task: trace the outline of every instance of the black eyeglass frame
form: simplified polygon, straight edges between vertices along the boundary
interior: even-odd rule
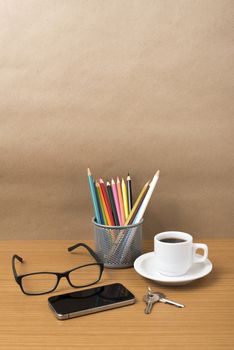
[[[57,287],[59,283],[61,278],[65,277],[70,285],[74,288],[80,288],[89,286],[94,284],[98,282],[101,278],[104,269],[104,265],[101,261],[97,255],[89,246],[84,243],[78,243],[68,248],[68,251],[71,252],[77,248],[79,247],[83,247],[87,249],[91,256],[95,259],[96,263],[91,263],[83,265],[76,266],[76,267],[61,273],[57,272],[49,272],[45,271],[30,273],[19,275],[16,270],[15,264],[15,260],[17,260],[22,263],[24,262],[23,258],[15,254],[12,258],[12,268],[14,277],[16,282],[20,287],[22,292],[27,295],[33,296],[47,294],[53,292]],[[40,274],[51,274],[56,276],[57,278],[57,282],[54,287],[50,290],[46,292],[38,293],[29,293],[24,290],[22,284],[22,279],[26,276],[37,275]],[[73,284],[69,278],[69,274],[73,271],[77,269],[89,266],[95,266],[93,265],[99,266],[99,276],[97,280],[93,282],[86,285],[78,286]]]

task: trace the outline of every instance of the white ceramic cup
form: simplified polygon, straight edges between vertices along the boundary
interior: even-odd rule
[[[193,237],[189,234],[184,232],[174,231],[167,231],[155,235],[154,240],[154,248],[156,259],[157,266],[157,270],[161,273],[168,276],[179,276],[185,274],[189,269],[193,263],[199,263],[203,262],[207,259],[208,255],[208,248],[206,244],[198,243],[193,243]],[[175,238],[173,239],[183,240],[182,242],[170,243],[161,241],[170,238]],[[196,255],[196,249],[202,249],[204,252],[204,256]]]

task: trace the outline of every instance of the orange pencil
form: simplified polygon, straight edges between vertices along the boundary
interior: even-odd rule
[[[115,226],[114,218],[113,217],[110,204],[107,193],[105,185],[102,179],[100,179],[99,184],[100,182],[100,186],[104,199],[108,213],[108,214],[111,224],[109,225],[114,226]]]
[[[120,208],[121,217],[121,221],[124,223],[125,222],[125,218],[124,207],[122,193],[120,181],[118,176],[117,178],[117,182],[116,183],[118,196]]]
[[[101,194],[100,184],[97,182],[95,183],[96,187],[98,196],[100,205],[103,218],[104,224],[106,225],[108,224],[106,216],[105,207],[103,203],[102,192]]]
[[[107,225],[111,226],[111,222],[108,212],[104,198],[101,187],[99,183],[96,184],[98,185],[96,185],[99,191],[100,196],[103,207],[105,214],[106,222],[107,220]]]

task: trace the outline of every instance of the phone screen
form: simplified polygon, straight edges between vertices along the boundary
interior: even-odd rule
[[[107,285],[84,290],[65,294],[51,297],[48,299],[49,303],[55,311],[58,314],[62,315],[66,314],[70,314],[81,311],[105,306],[134,299],[134,295],[120,283],[114,283],[116,284]]]

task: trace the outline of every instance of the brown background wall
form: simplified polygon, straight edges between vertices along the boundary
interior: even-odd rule
[[[51,238],[79,239],[92,237],[92,227],[90,220],[92,214],[85,169],[90,166],[95,176],[109,177],[131,173],[135,192],[160,168],[161,177],[145,217],[144,233],[149,239],[157,232],[170,229],[183,230],[200,237],[233,235],[233,117],[233,43],[233,1],[186,0],[122,1],[117,0],[81,1],[31,1],[0,1],[0,180],[0,239]]]

